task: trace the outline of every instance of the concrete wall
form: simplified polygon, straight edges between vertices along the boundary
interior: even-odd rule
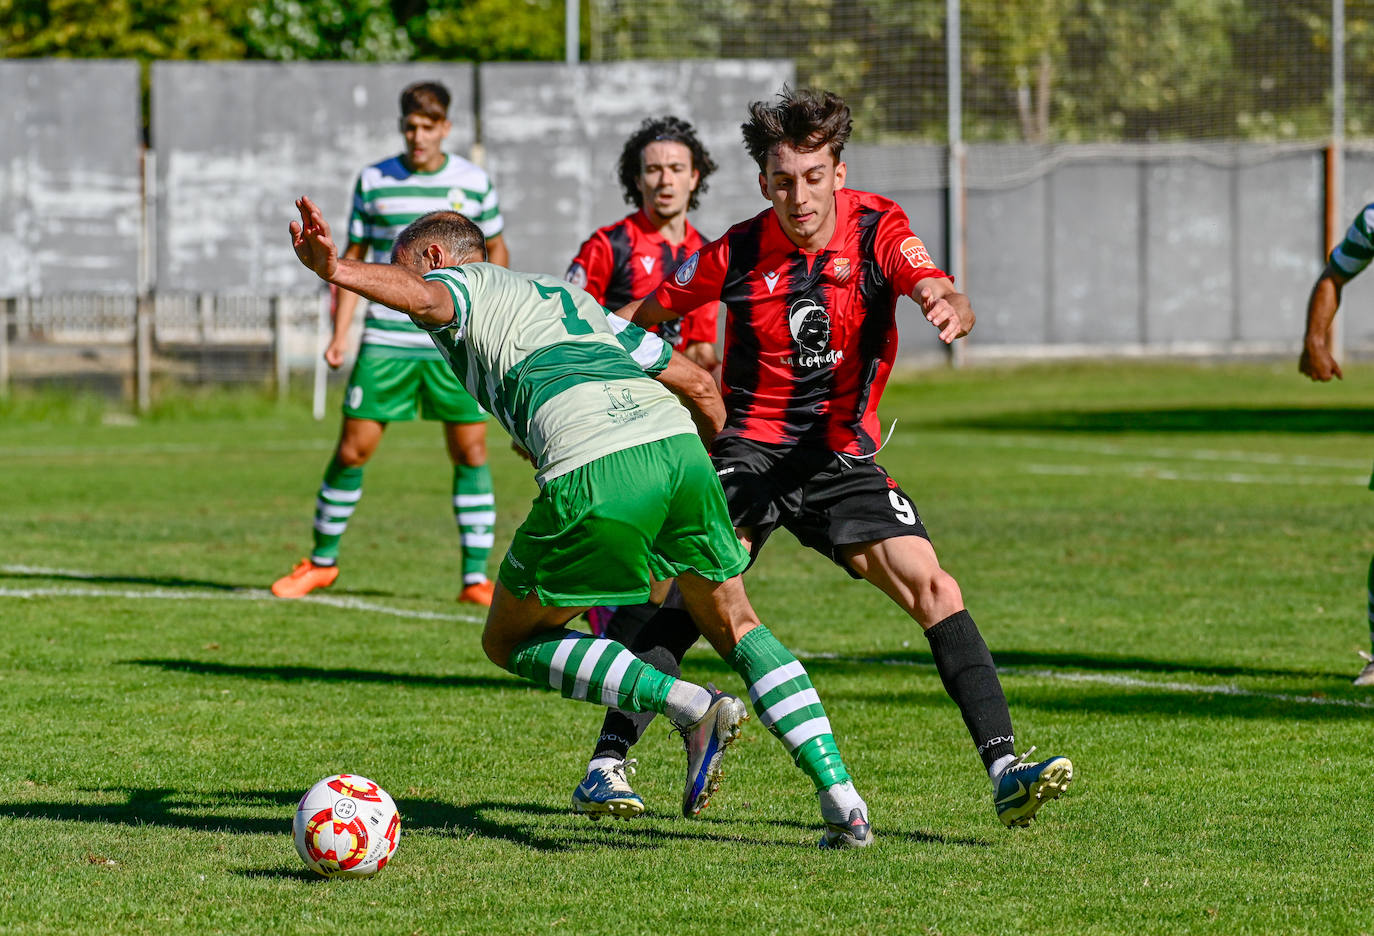
[[[157,62],[152,69],[152,144],[157,156],[157,288],[162,291],[266,294],[317,289],[316,282],[291,253],[286,231],[297,195],[308,194],[320,205],[341,241],[345,235],[353,182],[364,166],[401,152],[398,98],[402,88],[416,80],[437,79],[450,88],[453,130],[447,145],[454,152],[468,154],[474,141],[472,65],[426,63],[387,65]]]
[[[127,61],[0,60],[0,259],[0,296],[33,296],[57,292],[128,294],[138,291],[141,221],[139,74],[137,64]]]
[[[756,185],[757,168],[744,152],[740,131],[749,101],[771,98],[794,74],[790,61],[694,61],[690,62],[593,63],[576,66],[536,63],[500,63],[481,66],[479,105],[487,164],[501,195],[513,267],[562,274],[584,240],[597,228],[615,221],[634,209],[625,203],[616,177],[618,159],[625,140],[645,118],[670,113],[691,122],[718,167],[692,221],[710,239],[767,206]]]

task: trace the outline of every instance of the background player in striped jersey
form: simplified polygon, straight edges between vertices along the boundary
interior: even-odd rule
[[[566,272],[566,280],[584,289],[608,309],[619,308],[648,293],[707,242],[687,218],[708,188],[708,178],[717,168],[690,123],[671,115],[645,119],[623,146],[616,169],[626,202],[635,205],[635,211],[613,224],[598,229],[582,245]],[[676,319],[652,327],[668,344],[708,371],[717,372],[717,302],[711,302]],[[668,592],[669,582],[656,582],[647,603],[619,608],[596,607],[587,615],[594,631],[625,640],[654,613]],[[665,655],[655,664],[677,666],[671,655]]]
[[[646,119],[626,141],[618,163],[618,174],[626,202],[635,205],[636,210],[616,223],[598,229],[583,244],[567,270],[566,279],[585,290],[609,309],[619,308],[647,294],[707,242],[688,220],[688,212],[699,207],[699,198],[708,190],[707,179],[717,168],[690,124],[671,115]],[[716,368],[717,303],[712,302],[652,328],[677,350],[708,371]]]
[[[420,418],[443,421],[446,446],[453,464],[452,503],[461,546],[461,601],[489,606],[493,588],[485,569],[494,538],[494,502],[485,441],[485,414],[447,368],[428,336],[404,314],[375,304],[368,306],[359,354],[345,395],[341,435],[319,490],[314,523],[314,543],[311,555],[271,586],[278,597],[299,597],[336,581],[340,540],[361,497],[363,468],[376,450],[388,423]],[[363,169],[356,183],[344,257],[388,261],[396,234],[419,216],[438,209],[456,210],[473,220],[483,232],[491,262],[507,266],[508,256],[496,191],[485,171],[462,157],[444,152],[443,143],[452,128],[448,117],[449,91],[437,82],[418,82],[402,90],[400,128],[406,147],[403,153]],[[344,359],[358,295],[337,289],[333,336],[324,356],[331,367],[338,368]]]
[[[773,207],[740,224],[690,258],[650,296],[619,311],[643,323],[658,322],[717,298],[727,303],[723,377],[726,424],[711,449],[740,539],[754,556],[778,525],[887,595],[923,627],[944,686],[958,706],[993,785],[995,811],[1007,826],[1028,824],[1046,798],[1057,798],[1073,777],[1070,760],[1058,756],[1036,763],[1016,755],[1009,711],[990,653],[964,603],[957,581],[941,568],[912,500],[874,459],[880,447],[877,407],[897,350],[896,302],[904,294],[917,301],[947,344],[966,334],[975,321],[969,301],[935,265],[899,205],[883,197],[844,188],[846,166],[839,158],[852,126],[848,106],[835,94],[784,89],[777,103],[754,102],[743,130],[746,147],[760,168],[759,189]],[[683,623],[668,601],[632,648],[647,654],[651,638],[674,648],[685,644],[669,638]],[[760,711],[761,722],[777,732],[769,713]]]
[[[666,714],[681,730],[689,753],[683,815],[697,815],[718,782],[721,757],[748,713],[741,699],[661,673],[612,640],[568,631],[563,625],[592,604],[644,600],[651,574],[677,576],[682,594],[712,645],[742,676],[752,692],[791,714],[800,731],[815,739],[798,763],[814,778],[824,777],[822,846],[868,845],[866,806],[854,790],[820,702],[799,662],[758,622],[739,576],[749,559],[733,533],[721,488],[689,414],[665,387],[691,400],[712,434],[723,419],[723,407],[711,377],[656,338],[608,314],[589,294],[547,276],[514,273],[486,262],[482,232],[455,211],[428,214],[399,234],[389,266],[339,259],[319,209],[304,197],[296,202],[302,219],[291,224],[293,246],[301,262],[324,279],[406,312],[429,332],[454,373],[532,458],[540,491],[502,564],[482,643],[490,660],[527,679],[560,689],[565,697]]]
[[[1374,257],[1374,202],[1364,207],[1349,228],[1342,242],[1332,251],[1327,264],[1314,285],[1308,302],[1304,343],[1299,363],[1300,371],[1315,381],[1328,382],[1333,378],[1342,379],[1342,371],[1333,354],[1334,346],[1332,328],[1344,285],[1366,268]],[[1374,654],[1360,651],[1366,663],[1354,681],[1354,685],[1365,686],[1374,685]],[[1368,616],[1372,645],[1374,645],[1374,557],[1367,573]],[[1374,475],[1369,486],[1374,490]]]

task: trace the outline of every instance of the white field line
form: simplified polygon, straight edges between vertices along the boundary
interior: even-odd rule
[[[331,451],[337,442],[330,437],[307,440],[279,440],[255,441],[250,444],[238,444],[231,442],[193,443],[156,443],[96,446],[0,447],[0,458],[13,457],[89,457],[198,454],[253,454],[264,452]],[[391,439],[383,443],[386,449],[405,449],[442,448],[443,440]]]
[[[0,598],[14,598],[18,599],[88,597],[140,600],[222,600],[284,602],[264,589],[235,589],[222,591],[160,588],[132,589],[89,587],[0,587]],[[429,611],[394,607],[350,597],[322,595],[310,595],[293,601],[410,619],[445,621],[481,624],[486,618],[474,615],[448,614]],[[105,577],[97,573],[43,568],[19,565],[0,565],[0,572],[65,578],[96,579]]]
[[[1069,452],[1168,460],[1212,462],[1232,462],[1299,467],[1321,467],[1355,469],[1367,469],[1372,464],[1370,459],[1357,460],[1308,455],[1239,450],[1218,450],[1148,446],[1144,447],[1069,439],[989,435],[976,438],[977,446]],[[921,442],[919,434],[913,432],[904,437],[894,437],[894,444],[908,443],[915,445]]]
[[[1204,685],[1169,681],[1154,681],[1119,675],[1069,672],[1048,669],[1013,666],[998,667],[999,675],[1026,677],[1070,682],[1091,683],[1130,688],[1140,688],[1172,693],[1217,695],[1260,699],[1290,703],[1370,709],[1374,709],[1374,702],[1313,696],[1306,696],[1251,690],[1227,684]],[[935,664],[912,660],[849,656],[833,653],[811,653],[796,650],[794,655],[803,660],[828,660],[890,666],[903,666],[935,670]]]
[[[1313,477],[1301,475],[1262,475],[1231,472],[1216,474],[1175,470],[1152,465],[1130,464],[1101,466],[1027,464],[1022,467],[1028,474],[1071,476],[1123,476],[1145,480],[1177,481],[1236,484],[1266,484],[1288,486],[1332,486],[1336,487],[1367,486],[1369,476],[1349,477],[1342,479]]]

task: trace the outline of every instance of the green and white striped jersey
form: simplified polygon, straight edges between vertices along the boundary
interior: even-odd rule
[[[1350,227],[1341,243],[1333,250],[1329,259],[1331,266],[1341,273],[1348,280],[1366,268],[1374,257],[1374,202],[1365,206]]]
[[[424,279],[444,283],[453,298],[454,322],[430,334],[457,377],[483,408],[494,416],[534,459],[540,484],[615,451],[697,430],[687,411],[671,392],[652,378],[667,366],[673,350],[659,338],[609,313],[587,293],[553,276],[513,272],[490,263],[473,263],[429,272]]]
[[[349,242],[368,245],[372,262],[389,263],[393,240],[408,224],[425,214],[437,210],[455,210],[474,221],[489,240],[502,232],[504,224],[496,192],[487,174],[480,167],[458,156],[447,154],[444,166],[433,173],[411,172],[399,155],[365,168],[356,182],[348,234]],[[434,358],[437,354],[431,339],[404,314],[375,303],[368,303],[361,344],[384,348],[398,356]]]

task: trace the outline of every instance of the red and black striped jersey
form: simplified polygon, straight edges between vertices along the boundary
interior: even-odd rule
[[[921,279],[949,276],[936,267],[898,204],[875,194],[841,188],[836,194],[836,228],[828,245],[813,254],[798,248],[785,234],[772,208],[736,226],[684,262],[654,293],[659,304],[671,311],[694,309],[718,297],[727,307],[722,380],[727,417],[721,437],[740,436],[765,443],[814,446],[856,455],[874,454],[879,445],[878,402],[893,365],[898,343],[895,309],[898,296],[910,294]]]
[[[614,310],[649,294],[667,277],[674,273],[684,261],[707,242],[688,220],[685,240],[679,246],[668,243],[640,209],[616,223],[598,229],[584,242],[565,275],[566,280],[586,290],[604,306]],[[717,336],[717,300],[713,300],[683,314],[681,318],[651,328],[678,351],[693,343],[702,342],[715,343]]]

